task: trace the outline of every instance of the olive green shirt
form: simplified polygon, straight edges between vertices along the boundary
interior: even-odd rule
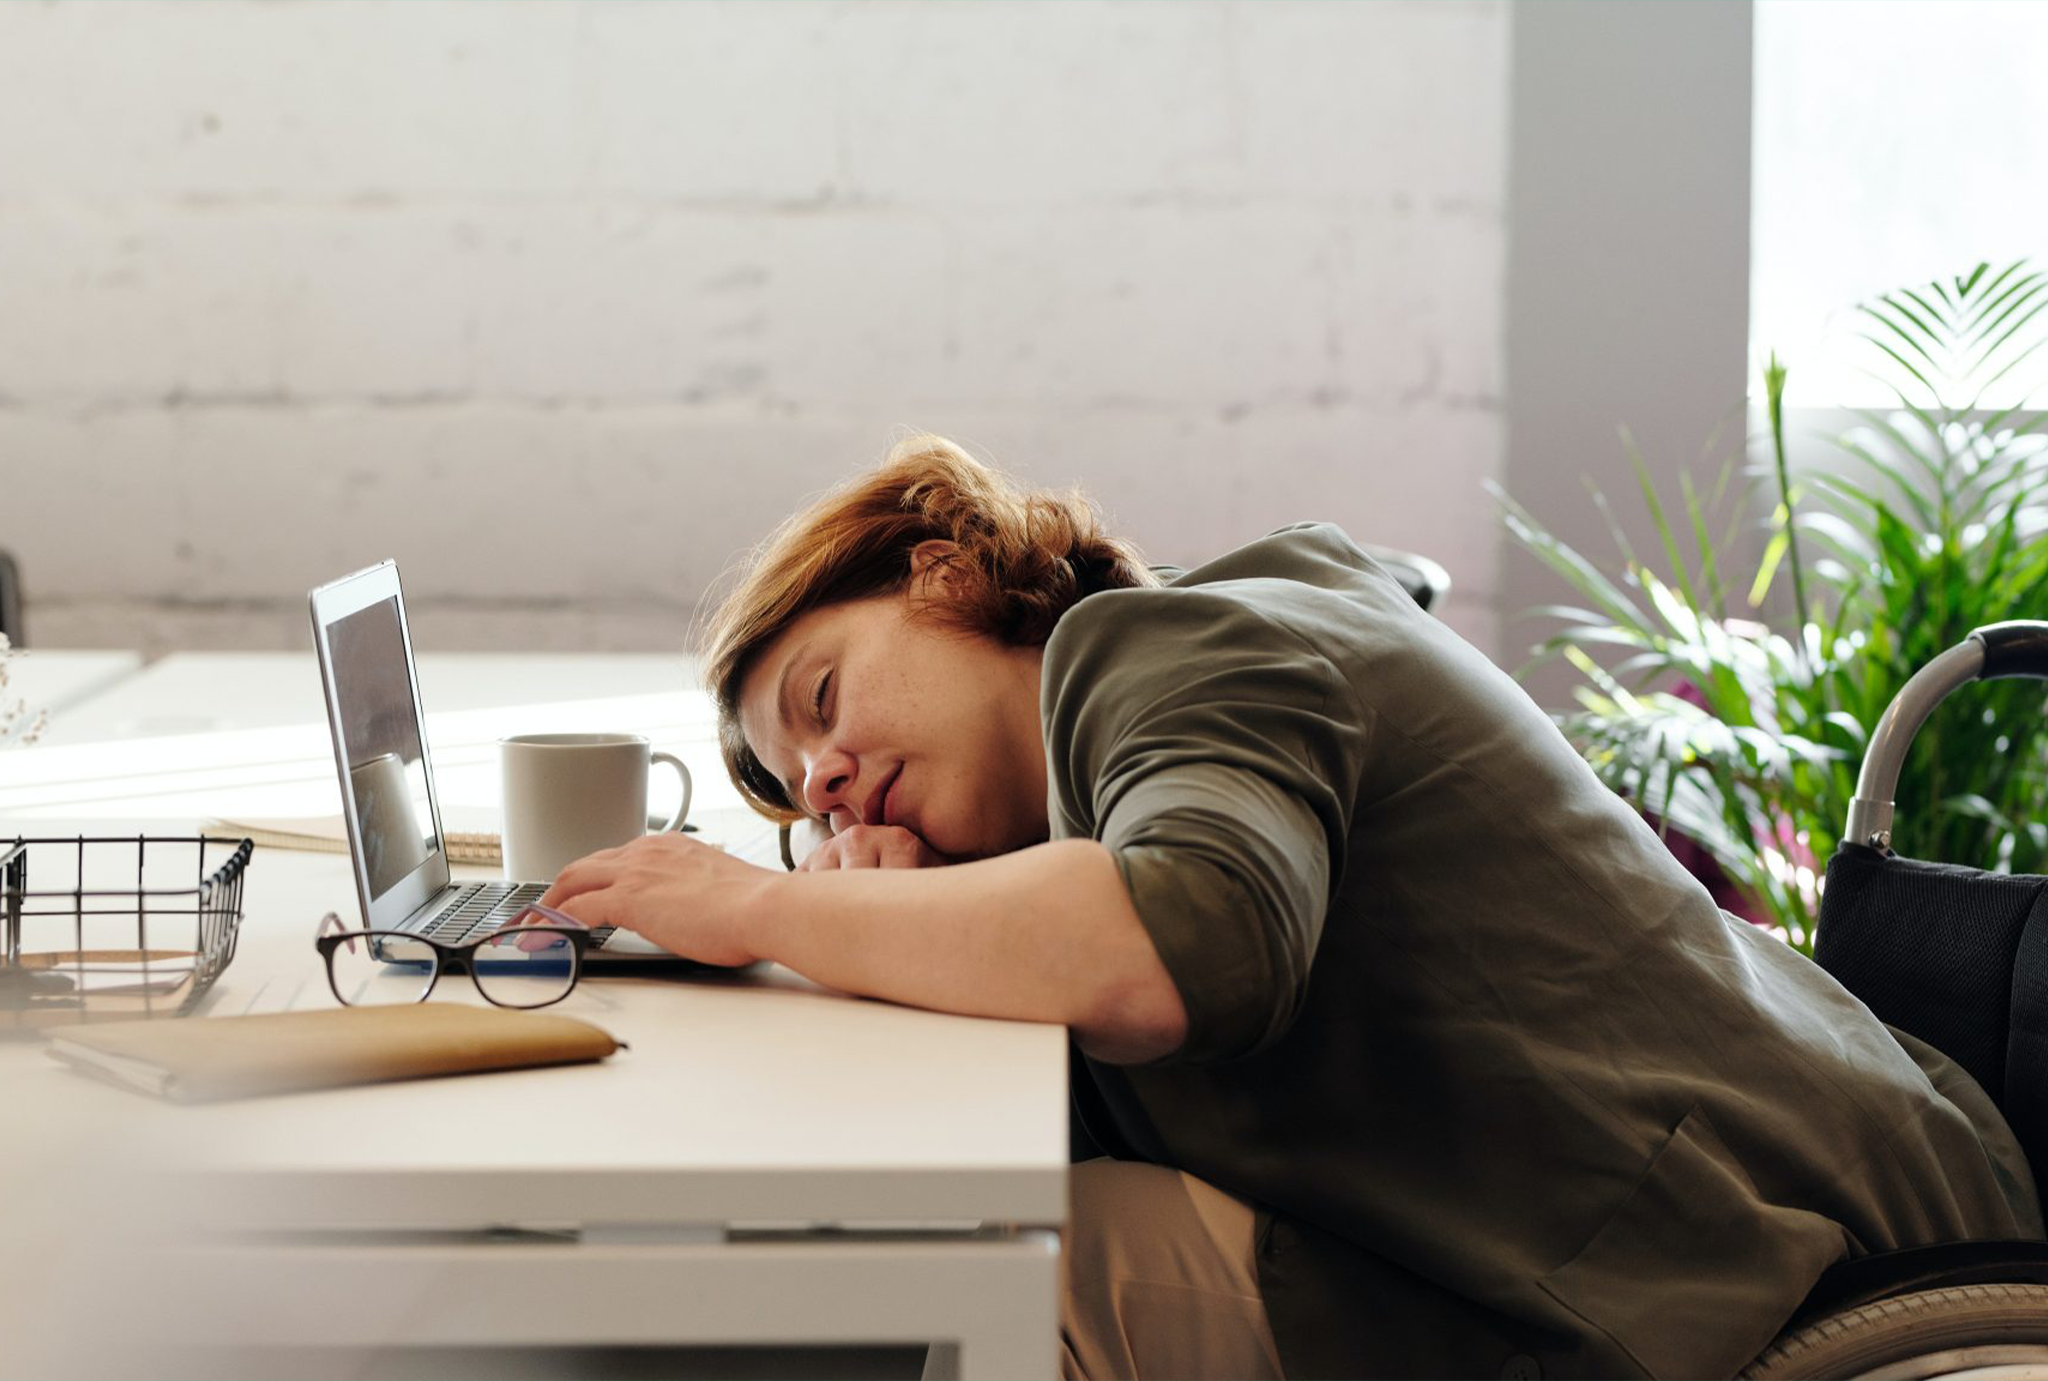
[[[1304,526],[1275,533],[1158,588],[1094,593],[1064,616],[1046,647],[1042,696],[1053,838],[1092,837],[1110,848],[1190,1017],[1186,1046],[1170,1059],[1134,1068],[1081,1061],[1075,1085],[1092,1132],[1115,1153],[1175,1166],[1261,1205],[1261,1287],[1289,1375],[1731,1375],[1765,1348],[1828,1265],[1846,1256],[1941,1240],[2040,1235],[2041,1218],[2024,1158],[1986,1097],[1933,1051],[1892,1034],[1811,961],[1716,907],[1634,811],[1607,790],[1519,686],[1437,621],[1334,527]]]

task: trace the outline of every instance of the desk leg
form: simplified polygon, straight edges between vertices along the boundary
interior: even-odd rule
[[[589,1346],[886,1345],[938,1342],[960,1381],[1058,1376],[1058,1233],[1029,1228],[1005,1235],[959,1239],[864,1237],[617,1245],[322,1239],[315,1235],[230,1241],[170,1250],[143,1266],[165,1311],[151,1336],[166,1344],[221,1354],[296,1349],[308,1375],[334,1373],[339,1353],[424,1348]],[[182,1282],[192,1293],[162,1290],[163,1282]]]
[[[992,1381],[1023,1376],[1056,1377],[1059,1370],[1059,1305],[1056,1237],[1048,1233],[1052,1271],[1020,1274],[993,1289],[966,1287],[947,1313],[960,1321],[957,1332],[935,1334],[924,1374],[925,1381]]]

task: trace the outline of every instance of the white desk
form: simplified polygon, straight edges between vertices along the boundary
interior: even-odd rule
[[[73,705],[107,691],[121,681],[137,673],[143,665],[141,653],[118,650],[54,650],[38,648],[16,648],[10,652],[6,665],[7,684],[0,699],[24,703],[32,711],[41,710],[49,716],[52,726]]]
[[[588,980],[560,1010],[600,1024],[633,1047],[601,1065],[386,1086],[200,1108],[170,1108],[75,1078],[27,1048],[0,1048],[0,1073],[13,1106],[35,1109],[45,1155],[112,1157],[116,1170],[88,1196],[108,1215],[171,1229],[163,1244],[72,1263],[102,1291],[126,1269],[132,1333],[151,1343],[114,1349],[116,1370],[147,1374],[163,1347],[225,1343],[205,1364],[234,1371],[236,1357],[318,1373],[362,1369],[362,1350],[470,1346],[941,1343],[965,1376],[1048,1376],[1057,1369],[1058,1229],[1065,1215],[1065,1037],[1060,1028],[943,1016],[833,995],[781,970],[740,978]],[[210,733],[12,752],[0,796],[9,834],[24,824],[22,804],[71,792],[69,811],[113,810],[121,794],[106,753],[143,753],[165,771],[147,799],[180,807],[273,789],[270,751],[312,727],[282,725],[237,735]],[[317,916],[353,897],[341,857],[259,850],[249,872],[241,948],[207,1002],[210,1013],[328,1005],[311,938]],[[701,703],[685,708],[672,735],[705,789],[721,782]],[[493,709],[476,707],[445,721],[484,732]],[[186,790],[176,780],[211,769],[226,777]],[[194,1353],[165,1351],[165,1370],[191,1369]],[[88,1351],[78,1369],[103,1371],[108,1358]],[[528,1230],[512,1238],[477,1235],[491,1226]]]

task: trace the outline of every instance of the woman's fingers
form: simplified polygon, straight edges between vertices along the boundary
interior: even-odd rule
[[[619,910],[617,899],[609,887],[601,887],[582,892],[568,899],[559,909],[572,918],[579,924],[592,929],[608,926],[632,929],[620,920],[610,918]]]
[[[564,903],[574,897],[594,889],[608,886],[619,877],[625,865],[620,850],[607,850],[573,862],[562,871],[541,898],[539,905],[568,910]]]
[[[831,871],[862,866],[860,839],[855,829],[827,840],[807,854],[799,866],[800,871]]]
[[[855,825],[837,834],[809,853],[799,865],[799,871],[825,871],[870,868],[911,868],[929,866],[944,861],[918,836],[905,828],[894,826],[861,826]]]
[[[514,944],[523,952],[537,952],[565,943],[558,934],[532,929],[539,926],[559,927],[565,925],[581,925],[572,917],[541,902],[529,904],[501,927],[500,931],[517,930],[528,932],[518,936]]]
[[[594,853],[567,866],[548,889],[540,904],[557,911],[573,924],[594,928],[614,927],[634,931],[675,954],[734,967],[757,959],[747,934],[745,909],[772,874],[696,841],[672,834],[645,837],[615,849]]]

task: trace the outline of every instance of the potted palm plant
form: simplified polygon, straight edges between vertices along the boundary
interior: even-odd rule
[[[1770,462],[1752,485],[1773,502],[1763,554],[1747,580],[1732,584],[1710,533],[1730,512],[1754,512],[1727,474],[1706,494],[1682,476],[1680,504],[1666,504],[1638,463],[1644,501],[1660,538],[1661,569],[1618,538],[1619,560],[1606,570],[1554,537],[1528,509],[1496,490],[1507,526],[1519,542],[1569,583],[1580,603],[1548,610],[1559,626],[1537,649],[1538,660],[1562,657],[1577,669],[1576,707],[1559,722],[1601,778],[1655,819],[1703,847],[1748,904],[1746,911],[1810,953],[1822,866],[1839,842],[1864,744],[1882,711],[1912,672],[1986,622],[2048,615],[2048,415],[2027,410],[2021,380],[2048,339],[2048,277],[2021,261],[1886,294],[1858,308],[1863,346],[1894,402],[1857,412],[1855,428],[1835,439],[1833,463],[1794,471],[1786,456],[1783,403],[1786,372],[1773,357],[1763,379],[1771,433]],[[2048,870],[2048,694],[2039,681],[2000,681],[1942,706],[1918,735],[1900,783],[1895,845],[1909,856],[2024,872]],[[1988,405],[1994,384],[2021,401]]]

